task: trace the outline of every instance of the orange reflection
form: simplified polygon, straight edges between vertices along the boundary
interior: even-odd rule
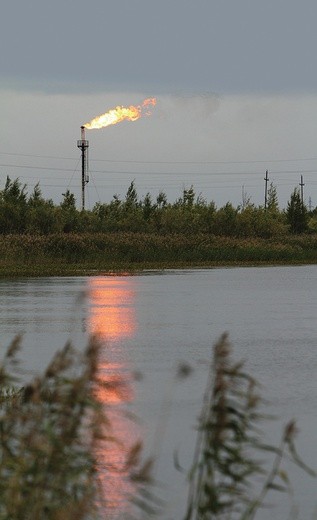
[[[107,427],[108,440],[101,441],[95,449],[95,453],[98,463],[98,469],[106,510],[107,519],[121,518],[127,511],[129,507],[128,496],[133,495],[133,488],[126,465],[126,460],[129,450],[138,440],[139,434],[137,426],[127,417],[126,410],[127,403],[131,403],[134,399],[133,379],[125,358],[121,341],[132,337],[136,329],[136,323],[134,309],[134,293],[132,279],[128,277],[98,277],[89,279],[89,298],[90,308],[88,325],[90,333],[98,336],[103,345],[98,365],[96,396],[103,406],[112,431]]]
[[[133,336],[136,328],[133,304],[134,300],[134,293],[130,277],[125,277],[120,278],[116,277],[98,277],[89,280],[89,292],[91,304],[91,310],[89,322],[89,329],[92,334],[96,334],[104,340],[114,340]]]

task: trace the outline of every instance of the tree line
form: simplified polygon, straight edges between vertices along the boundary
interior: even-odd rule
[[[169,202],[165,193],[162,190],[154,200],[149,192],[144,197],[139,198],[134,180],[130,184],[124,197],[114,196],[109,203],[97,202],[92,209],[82,211],[77,209],[75,195],[68,190],[62,194],[62,203],[55,205],[52,200],[44,198],[39,183],[34,188],[32,193],[28,193],[27,185],[23,185],[18,178],[13,180],[8,176],[3,190],[0,190],[0,234],[32,234],[121,232],[119,231],[165,234],[181,233],[186,234],[204,233],[217,236],[238,237],[244,238],[251,237],[271,238],[289,234],[313,233],[317,231],[317,208],[310,212],[302,200],[299,189],[295,187],[285,209],[279,208],[276,186],[271,183],[268,190],[266,207],[256,206],[246,196],[242,204],[235,207],[231,202],[227,202],[224,206],[217,208],[214,201],[209,202],[200,194],[196,194],[193,186],[183,189],[182,195],[173,203]]]

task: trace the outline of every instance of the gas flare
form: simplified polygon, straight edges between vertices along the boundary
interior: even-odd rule
[[[143,116],[147,116],[151,115],[150,106],[156,106],[156,98],[146,98],[140,105],[134,106],[132,105],[128,107],[118,106],[101,115],[96,117],[89,122],[83,125],[86,129],[98,129],[106,127],[110,125],[116,124],[124,120],[135,121]]]

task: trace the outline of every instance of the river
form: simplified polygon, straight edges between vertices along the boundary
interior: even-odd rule
[[[132,426],[121,416],[114,417],[115,425],[123,440],[133,443],[139,437],[143,439],[147,455],[155,454],[154,474],[158,484],[154,492],[164,501],[164,510],[159,518],[166,520],[181,520],[184,515],[187,487],[185,474],[174,469],[175,452],[181,466],[189,470],[195,442],[195,426],[201,403],[213,344],[224,331],[228,331],[235,360],[245,359],[247,371],[261,383],[261,391],[268,403],[266,411],[276,416],[275,421],[266,421],[263,427],[267,441],[278,443],[282,428],[289,419],[296,418],[300,432],[297,439],[298,453],[317,470],[316,432],[317,428],[317,266],[296,266],[292,267],[237,268],[202,270],[169,270],[162,272],[147,272],[137,275],[1,280],[0,285],[0,342],[1,354],[17,332],[23,334],[22,356],[26,370],[35,372],[44,368],[56,350],[61,348],[69,339],[81,350],[92,332],[98,334],[104,342],[103,357],[100,368],[105,378],[124,378],[126,385],[122,395],[104,396],[105,401],[110,399],[114,411],[123,404],[140,419]],[[317,517],[316,481],[297,468],[287,465],[294,489],[294,501],[299,519],[306,520]],[[113,507],[106,518],[124,518],[124,513],[130,507],[123,495],[125,488],[124,477],[116,475],[108,485],[107,492]],[[268,499],[269,508],[259,512],[256,518],[282,520],[289,518],[290,505],[286,497],[273,492]],[[188,363],[194,370],[186,380],[179,382],[175,376],[179,363]],[[116,452],[107,456],[118,462],[122,454]],[[134,380],[130,374],[138,374]]]

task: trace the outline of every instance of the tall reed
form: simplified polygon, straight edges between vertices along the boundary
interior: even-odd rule
[[[92,337],[84,353],[78,353],[69,342],[61,351],[56,353],[51,362],[41,375],[35,377],[21,387],[22,372],[18,357],[22,338],[16,337],[8,348],[0,369],[0,520],[88,520],[108,518],[109,502],[100,478],[97,456],[100,447],[121,443],[111,423],[111,417],[98,397],[99,392],[120,392],[120,381],[107,381],[98,374],[100,344]],[[290,490],[288,475],[282,467],[285,454],[312,476],[316,474],[302,462],[296,451],[294,441],[296,430],[294,421],[289,422],[283,431],[280,445],[276,447],[262,443],[259,424],[263,417],[260,407],[261,401],[256,380],[244,371],[244,364],[231,361],[231,349],[227,335],[223,335],[215,345],[199,422],[196,448],[189,478],[189,493],[185,520],[253,520],[270,490],[285,492]],[[143,445],[140,439],[123,450],[125,457],[121,466],[112,469],[124,472],[124,477],[133,483],[131,500],[136,507],[129,518],[148,518],[157,516],[162,504],[153,494],[152,459],[142,460]],[[273,457],[272,466],[268,467],[259,461],[259,454],[270,453]],[[112,479],[111,469],[105,463],[103,478]],[[185,364],[178,376],[182,378],[191,373]],[[253,487],[257,477],[261,477],[261,485]]]
[[[316,236],[288,236],[273,239],[224,237],[201,233],[187,235],[182,233],[162,235],[157,233],[150,234],[134,232],[118,232],[116,233],[91,233],[36,235],[0,235],[0,276],[8,275],[39,274],[79,274],[88,269],[99,271],[137,269],[156,266],[169,267],[228,265],[266,263],[316,263],[317,255],[317,243]]]
[[[111,444],[119,442],[106,409],[98,397],[99,390],[112,392],[120,391],[115,382],[110,383],[101,379],[98,372],[100,344],[92,337],[84,353],[77,352],[70,343],[57,353],[42,374],[33,378],[21,387],[22,370],[18,359],[21,337],[16,337],[8,348],[0,369],[0,520],[72,520],[106,518],[110,498],[104,492],[98,464],[98,452],[110,450]],[[139,440],[124,450],[125,456],[121,470],[115,467],[113,471],[123,471],[133,483],[139,506],[153,510],[149,488],[151,460],[141,461],[142,444]],[[112,479],[111,467],[103,469],[103,478]]]
[[[315,472],[305,465],[296,452],[294,441],[296,426],[293,420],[288,423],[283,431],[280,445],[276,447],[262,443],[260,423],[265,418],[260,411],[261,400],[255,379],[245,372],[243,362],[234,363],[231,358],[231,347],[225,333],[214,346],[213,361],[210,367],[202,409],[199,420],[196,448],[192,467],[189,477],[190,482],[187,509],[185,520],[210,520],[214,519],[239,520],[252,520],[263,503],[268,492],[272,490],[283,492],[290,492],[289,479],[282,465],[285,455],[311,475],[315,476]],[[274,457],[271,468],[266,467],[259,457],[262,453],[271,453]],[[262,477],[260,487],[253,487],[258,477]]]

